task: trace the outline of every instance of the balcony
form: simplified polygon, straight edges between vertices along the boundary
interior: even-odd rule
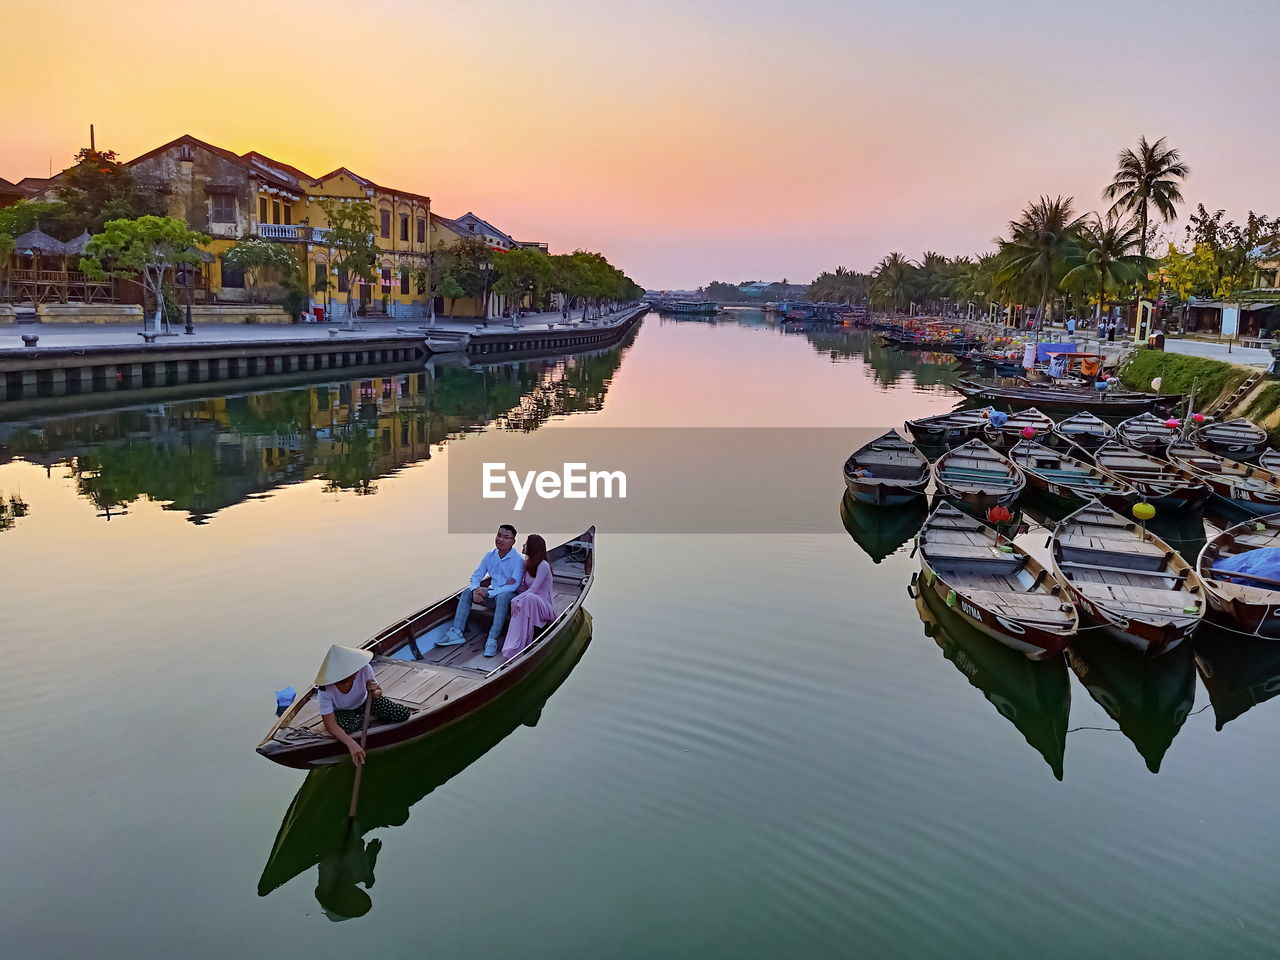
[[[328,229],[296,224],[292,225],[259,223],[255,226],[257,236],[264,239],[320,243],[327,243]]]

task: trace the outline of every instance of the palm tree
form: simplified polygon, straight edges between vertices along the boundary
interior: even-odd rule
[[[1119,154],[1118,166],[1112,182],[1104,191],[1103,196],[1115,201],[1109,212],[1113,214],[1123,211],[1136,214],[1141,229],[1140,240],[1140,255],[1146,257],[1147,253],[1150,206],[1154,207],[1164,221],[1169,222],[1174,218],[1177,205],[1184,200],[1178,183],[1189,175],[1190,169],[1182,160],[1178,150],[1167,146],[1163,137],[1151,144],[1142,136],[1136,150],[1126,149]]]
[[[1122,222],[1110,215],[1105,221],[1095,214],[1094,220],[1079,227],[1079,244],[1068,259],[1069,267],[1060,284],[1063,288],[1073,287],[1097,295],[1097,316],[1101,316],[1106,304],[1108,292],[1114,292],[1140,281],[1150,270],[1152,262],[1144,256],[1133,252],[1140,244],[1140,227],[1131,221]]]
[[[876,298],[890,306],[892,312],[897,312],[903,303],[909,300],[911,286],[916,268],[915,264],[900,253],[894,251],[883,258],[873,272],[872,293]]]
[[[1043,196],[1024,210],[1020,219],[1009,224],[1011,239],[998,241],[1003,267],[995,278],[999,284],[1017,283],[1025,285],[1027,290],[1038,290],[1039,302],[1036,324],[1043,328],[1050,290],[1061,278],[1065,261],[1075,250],[1083,218],[1076,217],[1072,206],[1073,198]]]

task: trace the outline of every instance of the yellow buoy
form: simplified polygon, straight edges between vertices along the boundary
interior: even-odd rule
[[[1145,502],[1139,502],[1132,507],[1132,513],[1134,517],[1144,522],[1153,518],[1156,514],[1156,509],[1152,504]]]

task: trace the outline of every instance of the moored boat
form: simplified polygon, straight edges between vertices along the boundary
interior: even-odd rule
[[[1193,632],[1203,618],[1206,608],[1204,587],[1194,570],[1178,553],[1156,535],[1099,504],[1090,503],[1066,518],[1056,529],[1051,540],[1054,570],[1069,592],[1086,620],[1104,633],[1148,655],[1158,655],[1176,647]]]
[[[1178,426],[1170,426],[1165,420],[1148,413],[1143,413],[1122,422],[1116,427],[1116,440],[1131,448],[1157,456],[1162,456],[1170,443],[1179,438],[1180,434]]]
[[[1210,451],[1237,461],[1253,461],[1267,448],[1268,436],[1265,430],[1245,418],[1238,418],[1233,420],[1217,423],[1208,423],[1196,429],[1192,434],[1193,440]]]
[[[1169,446],[1168,455],[1170,462],[1189,470],[1204,481],[1214,494],[1232,505],[1252,513],[1262,515],[1280,512],[1280,478],[1263,468],[1230,460],[1187,441],[1176,441]]]
[[[988,444],[999,449],[1006,449],[1025,439],[1025,431],[1031,429],[1033,437],[1043,438],[1048,436],[1054,425],[1053,419],[1033,407],[1025,410],[1011,413],[998,426],[993,424],[988,426],[984,433],[984,438]]]
[[[933,464],[933,475],[939,496],[952,500],[977,516],[985,516],[987,510],[997,506],[1013,507],[1020,497],[1026,482],[1021,469],[1005,456],[976,438],[945,453]]]
[[[940,446],[963,442],[979,436],[987,426],[990,408],[976,410],[960,410],[907,421],[906,426],[916,443],[924,445]]]
[[[1210,606],[1215,618],[1246,634],[1280,639],[1280,578],[1252,571],[1242,572],[1223,567],[1224,562],[1236,565],[1232,558],[1258,550],[1280,550],[1280,513],[1265,517],[1248,520],[1230,527],[1210,539],[1201,551],[1196,562],[1197,570],[1204,582]]]
[[[1098,448],[1094,455],[1095,464],[1131,484],[1149,501],[1180,507],[1195,507],[1203,504],[1211,492],[1207,484],[1186,468],[1111,441]]]
[[[1259,465],[1270,472],[1280,475],[1280,451],[1272,449],[1267,449],[1261,453],[1258,459]]]
[[[556,615],[521,652],[498,662],[483,656],[487,610],[476,606],[464,644],[439,648],[433,645],[451,626],[460,596],[459,591],[392,624],[361,646],[374,654],[371,664],[384,696],[410,707],[411,717],[402,723],[370,725],[366,745],[367,753],[417,740],[472,713],[526,678],[557,650],[569,633],[564,629],[577,612],[594,578],[595,527],[547,552],[554,576],[553,591]],[[348,750],[324,730],[312,686],[276,722],[256,748],[264,757],[287,766],[306,768],[343,760]]]
[[[1087,451],[1092,451],[1115,437],[1115,428],[1091,412],[1083,411],[1058,421],[1051,431],[1057,440],[1074,444]]]
[[[929,461],[911,444],[892,430],[861,447],[845,462],[843,473],[847,487],[851,495],[860,502],[879,506],[899,505],[924,496],[930,473]]]
[[[1127,482],[1103,469],[1070,456],[1066,450],[1053,449],[1029,440],[1023,440],[1011,449],[1007,456],[1026,473],[1028,486],[1046,495],[1066,500],[1080,501],[1098,500],[1115,511],[1127,511],[1140,497],[1137,489]]]
[[[1012,407],[1036,407],[1042,410],[1069,412],[1073,413],[1086,410],[1101,414],[1118,416],[1171,408],[1183,399],[1177,395],[1160,395],[1147,393],[1048,386],[1006,386],[964,379],[956,381],[955,388],[970,399]]]
[[[918,587],[921,592],[932,591],[973,627],[1033,659],[1043,659],[1060,654],[1078,627],[1078,615],[1054,577],[1024,550],[1009,541],[1002,543],[996,531],[944,502],[938,505],[925,524],[918,541],[921,569]]]

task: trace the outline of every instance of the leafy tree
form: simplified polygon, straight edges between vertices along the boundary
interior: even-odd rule
[[[61,175],[55,192],[69,211],[69,221],[76,229],[76,233],[87,231],[92,234],[100,232],[108,220],[135,219],[148,215],[164,215],[164,205],[154,192],[141,190],[135,183],[129,169],[119,162],[115,152],[83,148],[76,155],[73,165]]]
[[[346,201],[325,197],[318,201],[328,223],[327,241],[333,252],[331,264],[333,271],[347,276],[347,317],[348,329],[354,328],[355,310],[353,306],[357,281],[372,285],[376,279],[375,265],[380,251],[376,243],[372,203],[365,201]]]
[[[452,273],[446,273],[438,288],[439,295],[447,300],[447,316],[452,320],[454,304],[458,298],[467,296],[467,291]]]
[[[1010,222],[1011,239],[999,241],[1002,266],[996,281],[1019,281],[1038,292],[1039,303],[1036,324],[1043,328],[1050,299],[1050,290],[1059,284],[1065,272],[1068,259],[1076,254],[1079,232],[1084,220],[1075,215],[1072,198],[1043,196],[1026,208],[1018,220]]]
[[[81,232],[75,226],[69,207],[60,201],[45,201],[21,200],[0,210],[0,232],[16,238],[38,227],[51,236],[64,241],[72,239]]]
[[[481,316],[487,318],[488,313],[487,292],[492,279],[494,252],[483,238],[468,236],[461,239],[450,248],[453,264],[450,272],[455,280],[464,290],[463,296],[481,298]]]
[[[281,244],[260,238],[246,237],[237,242],[224,256],[224,263],[236,270],[243,271],[251,303],[257,303],[262,283],[274,281],[286,284],[295,279],[299,271],[298,261]]]
[[[895,313],[909,301],[916,265],[901,253],[893,252],[884,257],[875,268],[871,291],[872,296],[879,302],[887,305]]]
[[[1081,225],[1078,231],[1078,242],[1067,254],[1067,269],[1060,284],[1065,289],[1075,288],[1089,292],[1097,306],[1097,316],[1102,316],[1108,301],[1108,294],[1114,294],[1141,281],[1151,267],[1151,260],[1133,251],[1140,246],[1140,226],[1131,222],[1122,222],[1112,216],[1104,220],[1095,214],[1094,219]]]
[[[433,324],[435,320],[435,296],[446,296],[441,289],[446,277],[450,276],[456,262],[453,255],[443,242],[438,242],[435,250],[431,251],[424,260],[413,271],[413,278],[419,293],[428,295],[428,325]]]
[[[1114,200],[1110,213],[1128,212],[1137,216],[1140,229],[1140,255],[1147,257],[1151,206],[1166,223],[1174,219],[1177,205],[1183,201],[1179,183],[1189,175],[1190,169],[1182,160],[1178,150],[1167,146],[1163,137],[1151,144],[1142,136],[1136,149],[1125,149],[1119,155],[1117,169],[1112,181],[1104,191],[1104,197]]]
[[[95,279],[140,277],[146,292],[155,304],[155,329],[159,331],[163,317],[165,285],[172,283],[179,266],[200,264],[201,255],[197,247],[210,242],[210,237],[190,229],[184,222],[168,217],[145,216],[132,220],[125,219],[108,221],[101,232],[90,239],[80,268]]]
[[[542,293],[551,281],[552,267],[548,255],[536,248],[521,248],[498,254],[494,257],[493,264],[495,278],[493,286],[495,291],[513,300],[517,312],[524,296],[529,295],[535,304],[540,301]]]

